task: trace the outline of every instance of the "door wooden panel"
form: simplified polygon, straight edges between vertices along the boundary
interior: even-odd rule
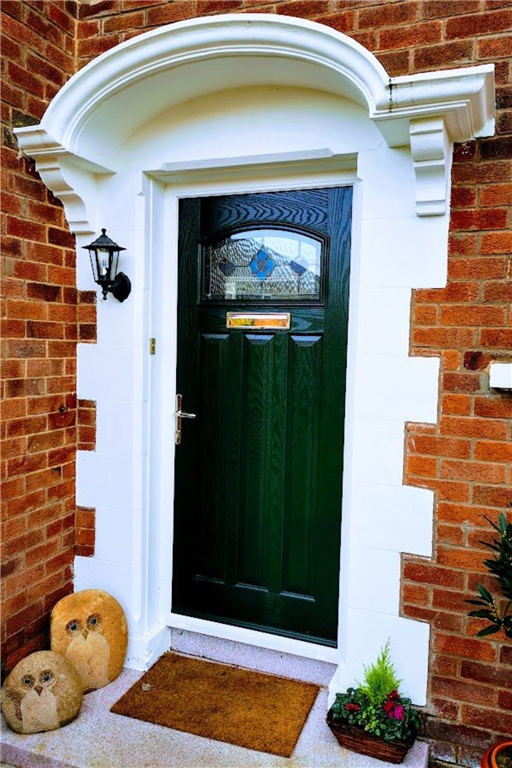
[[[290,336],[290,376],[288,386],[289,397],[288,416],[288,445],[294,447],[287,454],[286,481],[287,498],[285,528],[289,532],[285,542],[283,562],[283,589],[287,592],[312,596],[313,591],[310,554],[309,549],[311,545],[313,506],[315,502],[314,490],[316,486],[318,451],[318,412],[320,407],[319,394],[321,376],[322,336]]]
[[[180,210],[178,367],[177,382],[185,410],[198,414],[196,420],[183,423],[183,443],[177,447],[173,584],[173,611],[333,645],[337,635],[338,590],[347,324],[351,188],[332,189],[182,200]],[[204,291],[203,260],[206,244],[250,229],[253,234],[270,225],[273,233],[297,231],[299,239],[316,238],[322,247],[321,290],[316,301],[274,297],[257,301],[236,298],[228,291],[209,302]],[[291,312],[291,330],[225,328],[227,311]],[[267,247],[273,267],[281,255]],[[292,263],[295,273],[301,278],[305,268]]]

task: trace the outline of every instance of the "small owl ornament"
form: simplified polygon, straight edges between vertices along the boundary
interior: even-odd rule
[[[32,654],[20,661],[6,679],[1,691],[1,707],[7,724],[17,733],[28,734],[58,729],[75,719],[80,710],[83,696],[83,687],[78,673],[70,662],[57,653],[50,651],[40,651]]]
[[[52,650],[65,656],[75,667],[81,679],[85,693],[103,687],[117,678],[122,669],[126,654],[128,635],[126,619],[120,604],[109,593],[91,588],[65,597],[56,604],[51,615],[51,646]]]

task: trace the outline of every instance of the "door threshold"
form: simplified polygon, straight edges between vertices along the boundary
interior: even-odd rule
[[[281,636],[234,625],[225,624],[171,612],[168,624],[171,628],[184,630],[213,637],[280,652],[337,665],[342,661],[340,653],[338,649]]]

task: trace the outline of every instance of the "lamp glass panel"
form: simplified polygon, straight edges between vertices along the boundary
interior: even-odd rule
[[[110,279],[112,283],[115,279],[118,271],[119,251],[117,250],[113,251],[111,256],[110,273]]]
[[[91,267],[93,274],[94,281],[97,283],[98,281],[98,269],[97,254],[95,249],[89,249],[89,255]]]
[[[111,253],[109,249],[103,248],[98,248],[97,252],[98,272],[99,279],[103,280],[110,277],[111,257]]]

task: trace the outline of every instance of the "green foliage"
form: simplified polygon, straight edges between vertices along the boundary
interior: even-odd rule
[[[413,707],[410,699],[402,696],[395,691],[396,696],[388,695],[384,706],[377,707],[370,705],[363,710],[361,720],[366,731],[381,738],[385,741],[405,741],[414,740],[420,723],[419,714]],[[385,706],[389,705],[387,711]]]
[[[490,623],[476,634],[483,637],[503,630],[506,637],[512,638],[512,524],[508,523],[505,514],[500,514],[497,525],[487,518],[489,522],[499,535],[490,542],[480,542],[493,551],[493,557],[484,561],[484,563],[492,575],[496,577],[501,594],[509,601],[501,611],[497,600],[482,584],[476,584],[480,597],[476,600],[468,600],[467,602],[479,607],[469,613],[470,616],[485,619]]]
[[[364,682],[358,685],[367,698],[370,704],[377,708],[383,704],[387,696],[391,691],[398,690],[401,681],[397,676],[392,662],[390,658],[390,645],[389,639],[375,662],[368,667],[364,667]]]
[[[336,694],[335,701],[330,711],[334,720],[339,722],[341,721],[345,722],[349,725],[357,726],[362,725],[362,715],[363,707],[367,706],[367,700],[360,688],[356,689],[349,687],[345,693],[340,693]]]
[[[389,640],[375,663],[365,669],[364,683],[357,688],[350,688],[344,693],[338,693],[329,713],[334,723],[359,727],[385,741],[414,741],[420,722],[418,713],[412,706],[411,700],[398,694],[398,688],[400,683],[389,656]]]

